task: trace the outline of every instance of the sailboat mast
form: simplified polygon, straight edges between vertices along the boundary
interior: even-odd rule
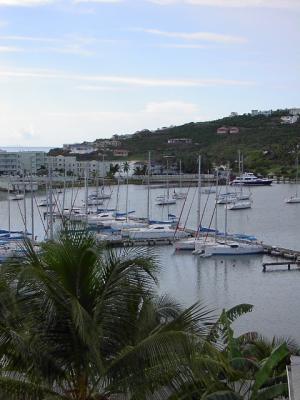
[[[166,173],[167,185],[167,219],[169,216],[169,199],[170,195],[169,184],[169,160],[167,156],[167,169]]]
[[[241,152],[242,151],[238,150],[238,158],[239,174],[239,178],[241,178],[242,172],[242,163]],[[243,190],[241,183],[240,186],[240,194],[242,194]]]
[[[34,231],[34,208],[33,195],[34,197],[33,188],[33,181],[32,164],[31,166],[30,184],[31,196],[31,226],[32,240],[33,242],[35,238]]]
[[[128,163],[124,164],[126,165],[126,221],[128,221],[128,179],[129,171],[129,167]]]
[[[296,197],[298,193],[298,181],[299,165],[299,145],[297,145],[296,163]]]
[[[53,224],[53,198],[52,181],[53,165],[52,158],[51,160],[49,170],[49,205],[50,223],[50,240],[52,241],[54,237]]]
[[[218,209],[217,205],[218,195],[219,177],[219,168],[217,168],[216,186],[215,206],[215,239],[216,241],[218,226]]]
[[[148,167],[147,188],[147,217],[148,223],[150,220],[150,182],[151,164],[151,153],[149,150],[148,155]]]
[[[85,183],[85,209],[86,221],[88,217],[88,170],[89,164],[87,163],[85,167],[84,181]]]
[[[181,177],[182,173],[182,162],[180,159],[179,164],[179,175],[180,173],[179,177],[179,181],[180,191],[181,193],[182,183],[182,175]]]
[[[66,188],[66,176],[67,178],[66,169],[66,165],[65,163],[64,170],[64,179],[63,192],[62,207],[62,214],[64,213],[65,205]]]
[[[24,213],[24,227],[25,235],[27,235],[27,217],[26,200],[26,188],[25,175],[25,171],[23,167],[23,189],[24,197],[23,201]]]
[[[104,192],[105,180],[105,165],[104,163],[105,157],[104,153],[102,156],[102,192]]]
[[[201,220],[201,164],[202,158],[201,160],[201,155],[199,155],[198,160],[198,196],[197,215],[197,236],[199,235]]]
[[[11,213],[10,196],[10,182],[8,182],[8,192],[7,196],[8,204],[8,230],[10,234],[11,231]]]
[[[225,212],[225,230],[224,228],[225,234],[225,242],[227,242],[227,238],[228,220],[228,206],[227,208],[228,202],[227,204],[228,198],[228,190],[229,172],[229,167],[227,164],[226,186],[226,197]]]

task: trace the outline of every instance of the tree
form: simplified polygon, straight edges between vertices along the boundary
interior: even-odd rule
[[[154,256],[140,249],[137,254],[134,250],[111,251],[99,248],[93,235],[75,226],[66,226],[55,241],[44,243],[37,253],[29,241],[24,242],[24,258],[10,261],[0,272],[0,349],[1,355],[0,394],[11,399],[46,399],[99,400],[110,399],[115,395],[123,394],[128,399],[139,400],[158,392],[161,399],[167,399],[189,375],[188,361],[196,344],[204,341],[212,321],[209,312],[197,304],[183,311],[180,306],[167,297],[158,298],[155,294],[156,264]]]
[[[110,164],[110,168],[107,174],[109,177],[113,178],[117,172],[118,173],[120,170],[120,165],[118,164]]]
[[[127,161],[123,163],[123,171],[126,173],[128,173],[130,168],[130,166],[128,162],[129,161]]]

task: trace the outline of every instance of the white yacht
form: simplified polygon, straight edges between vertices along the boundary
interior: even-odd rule
[[[38,207],[48,207],[46,206],[50,203],[46,200],[48,199],[43,199],[38,202]]]
[[[297,149],[296,166],[296,181],[295,179],[296,186],[296,190],[294,195],[293,195],[289,198],[284,201],[288,204],[293,204],[300,203],[300,197],[298,194],[298,184],[299,166],[299,147],[297,144]]]
[[[213,243],[215,239],[210,236],[204,235],[206,236],[201,236],[197,238],[194,237],[180,240],[174,243],[175,250],[180,251],[193,251],[197,248],[199,249],[200,247],[204,248],[206,244]]]
[[[250,172],[246,172],[240,176],[237,177],[229,184],[234,185],[253,186],[269,186],[271,185],[273,181],[272,179],[264,178],[257,177],[257,176]]]
[[[296,194],[294,195],[293,195],[289,198],[285,200],[286,203],[291,204],[300,203],[300,197]]]
[[[23,200],[25,196],[23,195],[25,194],[19,193],[13,193],[9,195],[9,200],[14,201],[16,201]]]
[[[219,204],[229,204],[237,200],[237,194],[235,193],[225,193],[223,194],[219,194],[217,197],[216,203]]]
[[[262,245],[258,243],[254,243],[239,241],[217,241],[213,243],[208,243],[204,246],[200,244],[195,246],[195,254],[198,254],[204,257],[207,257],[215,255],[242,255],[259,254],[264,253],[264,249]]]
[[[187,195],[187,192],[178,192],[174,191],[172,197],[173,199],[178,200],[186,199]]]
[[[89,197],[90,199],[107,200],[111,198],[111,194],[110,193],[106,193],[102,190],[98,192],[97,191],[92,193]]]
[[[135,228],[126,230],[126,234],[130,239],[137,240],[146,240],[167,239],[172,240],[177,239],[186,238],[190,235],[186,232],[181,230],[177,230],[169,226],[163,225],[151,225],[146,228]]]
[[[156,201],[156,205],[162,206],[167,205],[171,205],[176,204],[176,199],[168,198],[170,197],[157,197]]]
[[[230,204],[227,204],[226,206],[228,210],[239,210],[248,209],[252,208],[252,202],[247,200],[237,200]]]

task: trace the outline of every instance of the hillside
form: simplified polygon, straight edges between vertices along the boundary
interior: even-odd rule
[[[295,172],[296,145],[300,143],[300,118],[295,124],[281,124],[281,116],[288,115],[288,110],[278,110],[268,117],[264,116],[252,116],[248,114],[224,118],[209,122],[189,123],[184,125],[161,129],[155,131],[143,130],[132,135],[122,136],[114,135],[114,140],[119,141],[119,149],[129,150],[129,160],[146,161],[148,157],[148,151],[151,151],[151,158],[156,161],[162,161],[165,155],[174,156],[174,160],[182,159],[183,171],[188,172],[196,172],[197,168],[196,162],[198,155],[202,155],[204,171],[210,170],[214,164],[225,164],[229,162],[232,169],[237,169],[237,153],[240,149],[244,157],[244,168],[262,174],[269,174],[289,176],[293,176]],[[104,152],[106,159],[119,160],[122,164],[126,158],[114,157],[112,149],[104,150],[98,145],[105,140],[99,139],[94,142],[96,150],[93,154],[77,156],[80,160],[101,159]],[[239,133],[233,134],[217,134],[217,129],[223,126],[239,128]],[[189,139],[193,142],[187,144],[170,144],[167,140],[183,138]],[[61,149],[53,149],[50,154],[55,155],[61,154],[68,155]]]
[[[281,124],[280,116],[288,114],[283,111],[278,111],[270,117],[258,116],[254,117],[247,115],[229,117],[214,121],[202,123],[191,123],[150,133],[141,133],[134,135],[131,139],[122,140],[122,147],[129,150],[130,159],[147,160],[147,152],[151,151],[155,159],[159,160],[164,155],[172,155],[178,159],[182,159],[186,171],[195,171],[195,160],[200,152],[203,157],[204,169],[210,169],[213,163],[224,164],[229,162],[233,168],[236,164],[237,152],[239,148],[244,156],[245,168],[265,174],[270,173],[284,175],[289,175],[294,173],[296,147],[300,140],[300,122],[293,124]],[[217,129],[222,126],[236,126],[241,131],[237,134],[217,134]],[[183,138],[192,139],[192,144],[168,144],[168,139]]]

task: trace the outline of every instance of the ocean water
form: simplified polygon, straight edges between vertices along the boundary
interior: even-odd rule
[[[17,152],[36,151],[41,151],[48,152],[54,147],[38,147],[16,146],[1,146],[0,144],[0,150],[3,150],[9,152]]]
[[[274,260],[265,255],[232,257],[213,257],[204,259],[187,252],[179,253],[174,251],[173,246],[163,246],[150,249],[156,253],[160,263],[159,282],[159,293],[167,293],[178,301],[187,306],[200,301],[217,314],[224,308],[228,308],[240,303],[254,304],[254,311],[238,320],[235,326],[238,333],[256,330],[267,336],[291,336],[300,342],[300,270],[296,269],[289,271],[285,268],[265,273],[262,272],[262,263],[267,260]],[[295,192],[295,184],[275,184],[270,187],[260,187],[252,188],[253,205],[252,209],[239,211],[228,211],[228,232],[248,233],[269,244],[300,250],[300,204],[286,204],[284,200]],[[151,189],[151,217],[160,219],[167,216],[168,211],[179,216],[182,212],[182,224],[196,228],[196,200],[192,202],[196,188],[190,188],[185,208],[181,199],[175,206],[161,207],[155,205],[155,197],[163,193],[163,189]],[[145,216],[147,192],[146,187],[129,185],[129,210],[135,210],[137,216]],[[12,229],[24,229],[24,202],[11,202]],[[206,209],[203,218],[203,225],[209,227],[215,198],[202,195],[202,208]],[[41,239],[44,235],[43,209],[34,207],[35,232]],[[8,220],[6,194],[0,191],[0,219],[2,228],[7,228]],[[66,204],[74,198],[76,206],[81,206],[84,199],[84,188],[68,190],[66,196]],[[218,229],[224,229],[224,206],[219,205],[218,210]],[[120,211],[125,209],[125,186],[121,186],[119,194]],[[30,196],[25,201],[27,213],[26,218],[29,230],[31,230],[30,213]],[[107,207],[116,207],[117,187],[113,187],[113,195]],[[45,198],[45,194],[39,193],[35,201]],[[57,202],[63,198],[61,194]]]

